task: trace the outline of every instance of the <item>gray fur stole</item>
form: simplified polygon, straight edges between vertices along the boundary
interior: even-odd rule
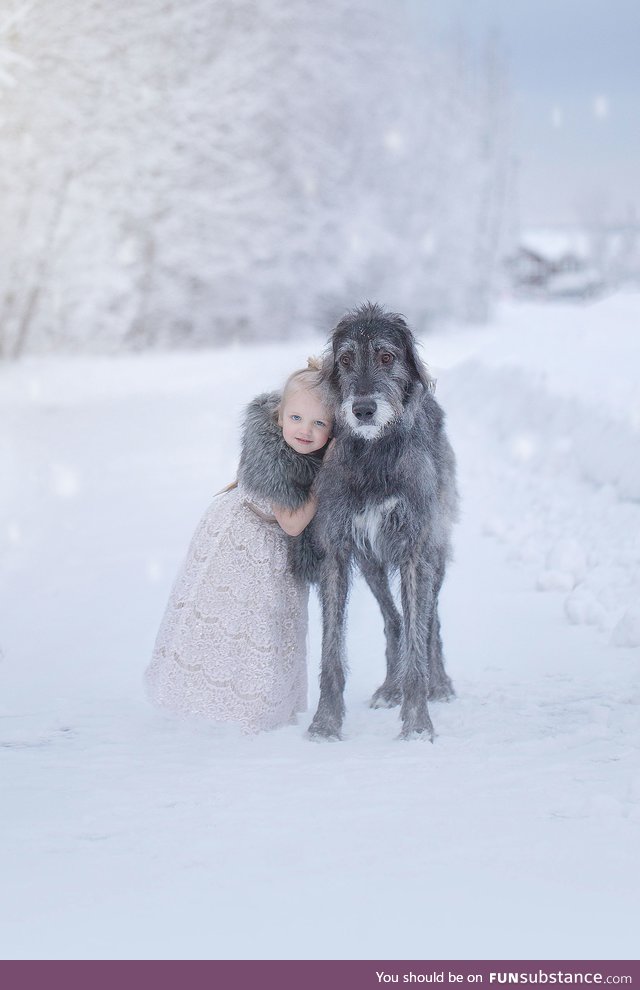
[[[242,449],[238,473],[238,482],[251,493],[292,510],[299,508],[308,500],[312,483],[322,462],[322,452],[299,454],[287,444],[278,425],[276,412],[280,398],[278,391],[259,395],[247,405],[242,434]]]

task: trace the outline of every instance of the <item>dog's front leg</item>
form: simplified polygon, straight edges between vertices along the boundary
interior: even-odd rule
[[[323,631],[319,705],[308,731],[311,736],[340,739],[344,712],[346,607],[349,585],[350,569],[348,560],[335,556],[324,559],[320,584],[320,594],[323,618]]]
[[[403,702],[401,712],[402,725],[401,738],[420,737],[433,741],[434,732],[427,705],[429,674],[428,645],[435,603],[435,576],[432,567],[422,560],[413,558],[401,567],[401,589],[405,635],[404,643]]]
[[[400,676],[400,652],[402,620],[392,595],[386,569],[379,563],[367,560],[360,560],[360,568],[380,607],[383,617],[386,642],[386,677],[383,683],[374,693],[370,702],[370,708],[390,708],[400,704],[402,697],[402,686]]]

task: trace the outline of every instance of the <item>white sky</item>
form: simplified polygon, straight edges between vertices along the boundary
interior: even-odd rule
[[[632,210],[640,221],[640,3],[636,0],[410,0],[426,38],[461,26],[479,41],[496,29],[508,57],[515,107],[515,149],[519,163],[519,203],[521,220],[527,224],[579,221],[598,218],[600,213],[617,220],[627,218]]]

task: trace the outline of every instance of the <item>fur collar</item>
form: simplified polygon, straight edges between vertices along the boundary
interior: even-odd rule
[[[276,412],[280,397],[278,392],[260,394],[246,408],[242,434],[242,448],[238,476],[239,483],[254,495],[271,501],[288,509],[298,509],[307,501],[312,483],[322,462],[322,452],[299,454],[284,441],[281,428],[277,425]]]

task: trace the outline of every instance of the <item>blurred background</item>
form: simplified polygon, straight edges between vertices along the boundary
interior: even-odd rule
[[[447,321],[486,322],[498,297],[587,300],[640,281],[640,58],[640,7],[632,0],[452,0],[181,0],[0,0],[0,355],[4,360],[35,352],[108,352],[293,338],[329,328],[342,311],[370,297],[405,313],[420,332]]]

